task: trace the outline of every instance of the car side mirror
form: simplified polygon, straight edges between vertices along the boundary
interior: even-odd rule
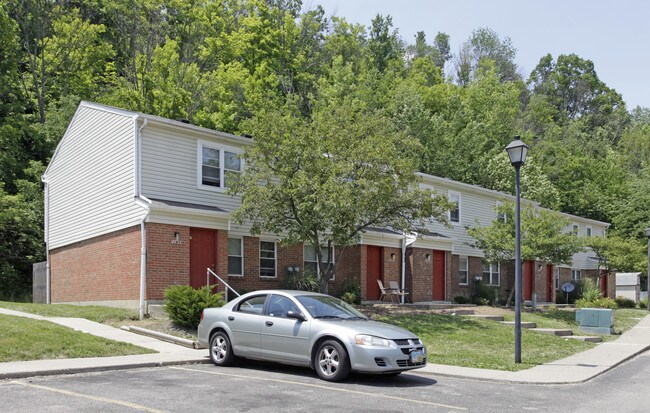
[[[290,310],[291,311],[288,311],[286,315],[288,319],[289,318],[296,319],[301,321],[305,321],[307,320],[305,316],[302,313]]]

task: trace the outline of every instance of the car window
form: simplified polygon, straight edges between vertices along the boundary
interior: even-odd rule
[[[306,296],[298,296],[297,299],[308,311],[312,317],[317,318],[350,319],[365,319],[367,318],[348,304],[341,300],[327,295],[320,295]]]
[[[289,311],[300,312],[300,311],[296,304],[290,299],[286,297],[279,295],[273,294],[269,301],[269,316],[276,317],[286,317]]]
[[[261,295],[257,296],[253,296],[239,303],[236,308],[236,311],[253,314],[257,314],[261,315],[263,313],[264,305],[267,295]]]

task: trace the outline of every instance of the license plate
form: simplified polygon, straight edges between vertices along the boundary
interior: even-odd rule
[[[411,362],[414,363],[422,363],[424,359],[424,355],[422,351],[414,351],[410,353]]]

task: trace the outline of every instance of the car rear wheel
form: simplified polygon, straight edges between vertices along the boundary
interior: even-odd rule
[[[227,334],[221,330],[211,336],[209,350],[210,348],[210,357],[213,363],[218,366],[226,366],[230,364],[234,361],[234,355],[231,344]]]
[[[327,381],[339,381],[343,380],[349,375],[350,369],[350,365],[348,353],[340,343],[334,340],[327,340],[322,343],[318,349],[314,362],[317,373],[320,378]]]

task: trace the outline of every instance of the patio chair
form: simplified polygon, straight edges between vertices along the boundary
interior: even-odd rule
[[[398,281],[389,281],[389,289],[391,289],[396,297],[404,297],[404,302],[408,301],[408,297],[410,293],[409,289],[404,289],[400,288],[397,282]]]
[[[377,282],[381,292],[380,299],[380,301],[384,301],[385,297],[389,297],[390,301],[393,302],[393,297],[396,297],[396,291],[395,291],[390,288],[385,288],[381,280],[377,279]]]

